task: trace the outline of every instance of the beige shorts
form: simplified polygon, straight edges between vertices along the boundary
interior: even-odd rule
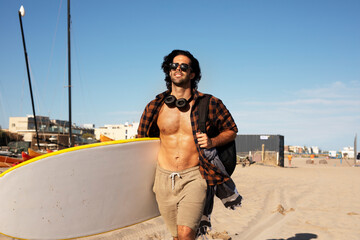
[[[202,178],[198,166],[194,167],[178,172],[173,172],[163,169],[158,165],[156,172],[155,180],[153,188],[159,208],[161,214],[165,222],[173,237],[177,237],[177,225],[187,226],[196,231],[200,222],[202,216],[205,203],[207,187],[206,180]]]

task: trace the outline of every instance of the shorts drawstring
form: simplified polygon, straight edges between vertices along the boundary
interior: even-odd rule
[[[177,177],[181,178],[180,174],[176,172],[172,172],[174,173],[171,173],[169,177],[172,179],[172,190],[174,190],[175,186],[175,176],[179,176]]]

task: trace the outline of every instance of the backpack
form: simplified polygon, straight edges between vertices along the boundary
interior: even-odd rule
[[[224,145],[216,148],[218,152],[219,157],[225,168],[230,177],[235,170],[237,159],[235,141],[236,140],[234,140]],[[211,95],[207,94],[204,94],[205,96],[199,100],[199,129],[204,133],[208,133],[206,134],[210,137],[214,137],[218,135],[220,133],[218,129],[210,128],[209,131],[206,131],[206,122],[208,118],[208,111]]]

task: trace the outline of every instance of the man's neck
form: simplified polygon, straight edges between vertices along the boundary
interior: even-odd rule
[[[191,97],[192,93],[192,92],[191,88],[181,88],[183,87],[172,86],[171,96],[172,95],[174,95],[177,99],[182,98],[189,99]]]

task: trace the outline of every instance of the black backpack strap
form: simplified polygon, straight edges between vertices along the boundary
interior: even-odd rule
[[[203,133],[206,133],[206,123],[208,116],[209,103],[210,101],[211,95],[207,94],[204,94],[204,97],[200,98],[199,103],[199,123],[198,121],[200,131]]]

